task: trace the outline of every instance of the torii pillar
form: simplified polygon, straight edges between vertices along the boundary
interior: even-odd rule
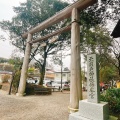
[[[82,98],[82,83],[80,79],[80,71],[81,73],[80,68],[81,70],[80,65],[80,26],[78,22],[79,20],[79,13],[77,9],[75,8],[73,8],[72,13],[72,17],[71,15],[72,19],[71,32],[71,77],[70,92],[70,103],[69,110],[70,108],[70,113],[78,111],[79,104],[79,100],[83,99]]]
[[[27,73],[28,69],[29,61],[31,50],[31,44],[28,42],[32,41],[32,36],[29,32],[28,35],[26,47],[25,54],[22,67],[20,81],[18,91],[19,92],[15,95],[18,96],[23,96],[25,95],[24,91],[25,92],[26,85]]]

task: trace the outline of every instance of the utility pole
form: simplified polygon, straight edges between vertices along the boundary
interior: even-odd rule
[[[60,45],[61,53],[61,93],[62,91],[62,48],[61,50],[62,46],[62,41],[61,43],[61,47]]]

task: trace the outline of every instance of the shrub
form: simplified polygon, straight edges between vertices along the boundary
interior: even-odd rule
[[[35,85],[27,83],[26,82],[26,87],[25,91],[26,95],[34,95],[34,89]]]
[[[44,95],[48,94],[46,95],[50,95],[52,93],[51,88],[48,88],[41,85],[36,85],[27,83],[26,86],[26,90],[25,91],[26,95],[40,94]],[[43,89],[49,91],[47,93],[43,91],[44,92],[40,91],[42,92],[38,92],[36,94],[35,88],[39,89],[38,90],[38,91],[42,88],[45,88]]]
[[[3,83],[8,82],[8,80],[12,77],[10,75],[6,74],[2,76],[2,81]]]
[[[106,90],[106,93],[101,95],[101,101],[108,102],[109,106],[109,109],[111,113],[115,113],[116,114],[120,113],[120,89],[112,88],[114,89],[110,89]]]
[[[16,93],[19,85],[20,77],[21,72],[19,71],[15,72],[15,73],[13,77],[13,91],[12,92]]]

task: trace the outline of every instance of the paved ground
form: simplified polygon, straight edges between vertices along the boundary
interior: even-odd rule
[[[62,92],[64,93],[58,92],[53,92],[52,95],[39,95],[31,96],[21,97],[17,97],[14,95],[7,95],[7,93],[1,90],[0,91],[0,120],[68,120],[68,118],[69,114],[68,109],[70,94],[67,92]],[[86,97],[86,93],[84,93],[84,97]]]

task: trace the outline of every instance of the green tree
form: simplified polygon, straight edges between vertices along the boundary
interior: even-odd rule
[[[21,73],[22,61],[23,61],[22,58],[18,57],[16,57],[12,56],[8,61],[8,63],[12,64],[14,67],[13,74],[12,75],[12,79],[9,92],[11,92],[11,88],[12,90],[12,92],[16,93],[18,89],[20,78]]]
[[[105,56],[107,60],[115,66],[118,72],[117,72],[119,76],[119,80],[120,78],[120,44],[118,39],[114,39],[111,44],[111,47],[107,50],[109,50],[111,54],[106,56]],[[110,59],[109,55],[110,57],[110,55],[113,56],[113,59]]]
[[[8,62],[8,59],[0,57],[0,63],[4,63]]]
[[[104,26],[107,24],[108,24],[109,19],[110,20],[113,21],[113,22],[117,20],[117,21],[119,20],[120,12],[120,4],[119,0],[99,0],[101,1],[97,1],[97,3],[92,6],[91,6],[88,8],[82,11],[89,12],[90,14],[88,16],[89,19],[87,20],[93,23],[96,21],[100,24]],[[73,3],[79,0],[65,0],[68,2]],[[97,16],[96,18],[95,16],[95,19],[91,21],[90,18],[91,20],[92,15]],[[90,13],[91,11],[93,14]]]
[[[109,67],[111,66],[107,66],[103,67],[100,71],[100,81],[106,83],[108,83],[113,80],[116,80],[117,76],[117,71],[115,67],[113,66]]]
[[[28,30],[36,25],[40,23],[46,19],[50,17],[58,11],[59,11],[68,5],[67,3],[56,0],[27,0],[27,2],[25,3],[21,3],[19,7],[14,7],[14,11],[16,14],[16,16],[12,18],[12,21],[2,21],[0,24],[1,28],[4,30],[9,31],[12,44],[19,48],[21,52],[22,51],[25,51],[26,44],[26,40],[24,40],[21,36],[21,35],[24,31]],[[57,43],[53,43],[49,44],[46,40],[47,45],[43,47],[40,47],[40,44],[37,44],[37,46],[32,48],[31,56],[30,57],[30,61],[34,58],[35,60],[35,57],[38,53],[40,56],[40,60],[37,60],[38,65],[40,70],[41,76],[41,85],[43,82],[43,77],[44,79],[46,61],[48,54],[50,55],[54,53],[54,51],[51,51],[61,42],[59,41]],[[60,28],[66,24],[66,21],[62,22],[46,29],[45,30],[40,32],[33,36],[33,39],[42,35],[44,35],[50,33],[56,29]],[[59,39],[60,40],[64,38],[60,34]],[[58,46],[57,50],[59,48]]]
[[[23,60],[21,59],[23,58],[17,57],[11,57],[8,61],[8,63],[12,64],[13,66],[14,64],[14,72],[17,70],[21,70]]]
[[[81,33],[81,41],[82,39],[81,48],[81,52],[90,54],[91,53],[97,53],[101,54],[110,52],[107,50],[112,46],[111,44],[112,40],[109,35],[109,34],[105,28],[97,26],[93,27],[95,28],[89,29],[84,29],[83,27],[82,31],[83,30]]]
[[[28,70],[28,74],[34,74],[35,68],[34,67],[30,67]]]
[[[110,31],[111,26],[110,23],[112,23],[112,25],[118,21],[119,20],[120,12],[120,4],[119,0],[100,0],[102,1],[98,1],[94,6],[90,6],[90,7],[82,11],[81,12],[81,17],[86,19],[90,22],[86,22],[87,23],[92,23],[94,24],[89,24],[82,27],[85,27],[86,28],[82,30],[81,35],[84,39],[85,35],[88,35],[87,40],[84,41],[88,43],[87,46],[90,49],[87,49],[87,50],[91,52],[91,50],[95,52],[96,48],[98,49],[100,53],[100,56],[111,63],[117,68],[119,76],[120,78],[120,47],[119,40],[115,39],[114,40],[109,37],[111,33],[111,29]],[[93,34],[94,33],[91,34],[89,29],[85,29],[92,25],[96,25],[93,23],[98,23],[101,27],[99,27],[99,32],[103,32],[103,34],[100,33],[99,35]],[[75,2],[79,0],[77,0],[69,0],[69,2]],[[105,30],[104,29],[103,27],[110,25],[108,26],[110,27]],[[93,15],[95,19],[91,21],[91,17],[93,17]],[[87,13],[89,13],[88,17],[84,16]],[[109,31],[107,33],[108,34],[106,37],[106,33],[105,31]],[[83,22],[85,25],[85,22],[81,20],[81,24]],[[109,59],[110,57],[111,55],[113,59]],[[96,39],[96,43],[95,44],[94,38]],[[86,50],[84,47],[80,47],[84,49]],[[96,44],[98,44],[97,47],[96,46]],[[92,13],[92,14],[90,13],[91,11]],[[83,44],[82,44],[83,46],[85,45]],[[84,40],[83,38],[82,40]],[[98,46],[99,44],[99,48]],[[102,55],[101,53],[102,51]],[[96,16],[98,17],[95,17]],[[99,39],[100,38],[102,39]],[[103,53],[104,52],[106,53]]]

